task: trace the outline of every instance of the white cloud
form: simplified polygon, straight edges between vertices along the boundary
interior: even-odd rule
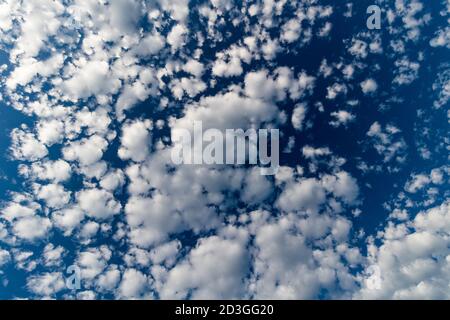
[[[125,182],[125,177],[122,171],[121,170],[117,170],[112,172],[111,172],[103,176],[100,182],[100,186],[104,189],[109,191],[113,191],[122,186]]]
[[[252,296],[257,299],[315,299],[320,294],[325,294],[330,298],[341,296],[339,292],[352,291],[356,286],[356,282],[347,268],[342,262],[342,257],[349,258],[354,262],[358,260],[358,253],[344,245],[340,245],[335,248],[327,246],[322,249],[313,249],[309,247],[306,236],[313,236],[312,230],[316,230],[316,237],[325,237],[331,232],[337,236],[338,243],[346,239],[345,235],[349,230],[347,220],[322,219],[313,217],[304,220],[297,215],[286,216],[275,222],[258,221],[264,217],[255,214],[253,217],[255,225],[255,231],[256,259],[254,264],[255,274],[254,282],[251,288]],[[304,234],[300,231],[304,228],[309,234]]]
[[[39,61],[33,58],[22,59],[20,65],[14,69],[8,78],[6,82],[6,86],[11,90],[15,90],[18,85],[24,86],[30,83],[36,76],[49,77],[53,75],[62,67],[63,63],[63,57],[61,54],[57,54],[44,61]]]
[[[343,110],[340,110],[336,112],[332,112],[330,115],[336,119],[331,121],[330,120],[330,125],[334,127],[345,126],[350,122],[354,121],[355,119],[355,115],[347,111]]]
[[[163,49],[165,45],[165,41],[163,37],[161,35],[157,34],[149,34],[142,39],[137,47],[133,49],[133,52],[137,54],[138,56],[142,57],[146,57],[151,55],[155,55]]]
[[[378,86],[375,80],[373,79],[368,79],[360,83],[360,85],[362,90],[364,94],[367,94],[375,92],[377,90]]]
[[[4,265],[9,262],[11,258],[10,253],[6,250],[0,249],[0,267]]]
[[[127,124],[123,125],[123,131],[121,139],[121,145],[118,151],[118,155],[121,159],[125,160],[130,159],[136,162],[142,161],[146,159],[149,153],[149,147],[151,144],[150,134],[149,130],[152,128],[151,123],[148,119],[144,121],[137,121]]]
[[[307,110],[307,109],[306,105],[302,103],[298,105],[294,108],[291,121],[294,128],[301,131],[304,127],[304,121],[306,116]]]
[[[98,135],[94,135],[88,138],[85,138],[79,141],[70,142],[69,145],[62,150],[65,159],[71,161],[78,161],[81,165],[86,166],[91,165],[98,161],[102,158],[103,154],[107,147],[108,143],[105,139]]]
[[[11,150],[13,156],[17,159],[32,161],[36,161],[48,155],[48,151],[44,144],[40,143],[33,134],[19,129],[14,129],[11,134],[12,142]]]
[[[37,185],[35,187],[35,191],[37,198],[45,201],[47,206],[51,208],[55,208],[57,209],[62,207],[67,204],[70,200],[70,192],[66,191],[63,186],[56,184],[49,184],[47,185],[41,185],[43,186]]]
[[[65,249],[61,246],[56,247],[52,244],[50,243],[45,246],[43,253],[43,257],[45,266],[50,267],[55,266],[59,266],[63,263],[62,258],[65,253]]]
[[[137,298],[141,298],[141,296],[145,291],[147,289],[148,283],[147,277],[141,272],[135,269],[128,269],[124,272],[122,280],[119,287],[119,297],[128,299]]]
[[[27,280],[27,287],[30,291],[34,293],[42,296],[51,297],[58,292],[65,288],[65,284],[64,279],[62,273],[58,272],[51,272],[53,273],[48,272],[43,274],[30,276]]]
[[[53,212],[52,216],[52,220],[56,226],[64,230],[66,235],[70,235],[75,228],[79,226],[84,217],[82,210],[75,208],[68,208],[62,210]]]
[[[198,61],[193,59],[191,59],[185,63],[183,67],[183,70],[195,76],[196,77],[201,77],[204,71],[204,65]]]
[[[370,285],[376,282],[370,280],[370,273],[363,275],[363,288],[355,294],[355,298],[374,299],[449,299],[450,259],[449,245],[450,215],[449,203],[444,203],[439,206],[421,212],[411,221],[396,227],[405,226],[404,231],[392,239],[387,238],[387,228],[381,245],[369,244],[370,258],[370,266],[379,272],[376,286]]]
[[[403,163],[406,158],[405,152],[407,147],[406,143],[400,135],[400,130],[396,127],[390,124],[386,125],[384,129],[376,120],[370,127],[367,136],[372,137],[374,143],[374,147],[379,154],[383,156],[383,162],[395,161],[398,163]]]
[[[319,180],[312,178],[311,178],[301,180],[297,183],[293,183],[286,186],[279,198],[277,202],[279,207],[284,211],[289,212],[299,210],[310,210],[316,213],[319,209],[319,206],[325,202],[326,198],[326,193]]]
[[[105,190],[101,189],[97,189],[86,189],[79,192],[77,194],[78,203],[80,207],[88,216],[99,219],[105,219],[109,218],[114,215],[119,213],[121,209],[120,203],[116,201],[113,195],[109,192]]]
[[[167,279],[159,293],[162,299],[179,299],[186,298],[189,293],[192,299],[234,299],[243,297],[244,293],[244,289],[243,282],[248,269],[248,254],[245,247],[246,237],[234,239],[226,239],[216,236],[202,239],[197,245],[188,255],[185,260],[178,264],[166,274]]]
[[[157,242],[164,240],[171,233],[181,229],[181,219],[180,215],[176,213],[172,201],[167,196],[157,195],[152,198],[148,198],[134,197],[130,198],[125,208],[126,215],[128,224],[131,228],[130,236],[133,243],[146,247]]]
[[[79,253],[78,257],[76,261],[76,265],[80,268],[81,274],[81,279],[83,279],[83,285],[89,285],[91,281],[101,274],[106,267],[108,262],[111,258],[112,253],[110,249],[105,246],[101,246],[97,248],[89,248]]]
[[[31,216],[29,217],[25,217],[18,220],[14,222],[13,229],[14,234],[20,238],[31,241],[42,238],[47,236],[47,234],[51,227],[51,221],[47,218],[36,216]]]
[[[170,11],[171,15],[172,18],[178,21],[184,21],[187,17],[189,13],[189,1],[187,0],[157,0],[158,2],[164,10]]]
[[[108,95],[116,93],[120,87],[120,81],[111,75],[109,65],[106,61],[99,60],[99,61],[94,60],[90,61],[83,60],[79,60],[72,67],[73,72],[72,76],[61,84],[61,90],[66,93],[69,98],[74,101],[87,98],[91,96],[96,96],[100,98],[103,95]]]
[[[55,182],[61,182],[65,181],[71,177],[71,168],[69,164],[63,160],[59,159],[54,161],[37,162],[33,163],[31,169],[32,175],[41,180],[51,180]]]
[[[179,49],[183,46],[184,46],[186,39],[186,35],[188,32],[187,28],[184,25],[180,24],[176,24],[169,33],[167,37],[167,42],[171,47],[173,52],[178,50]]]

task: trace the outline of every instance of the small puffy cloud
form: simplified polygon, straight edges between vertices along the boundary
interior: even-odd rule
[[[44,265],[48,267],[55,266],[60,266],[62,263],[62,258],[65,252],[65,249],[61,246],[57,246],[56,248],[53,244],[49,243],[44,248],[43,255]]]
[[[84,189],[77,193],[78,205],[86,214],[88,216],[99,219],[106,219],[120,212],[121,206],[119,202],[117,202],[112,194],[106,190],[93,188],[94,189]]]
[[[130,299],[137,298],[142,298],[142,294],[144,294],[149,284],[147,276],[138,270],[134,269],[127,269],[124,273],[118,290],[118,294],[120,298]]]
[[[346,94],[348,90],[346,85],[344,84],[338,83],[334,83],[334,84],[328,87],[327,90],[327,94],[326,98],[332,100],[336,99],[339,95],[344,95]]]
[[[30,276],[27,280],[27,288],[32,292],[38,295],[48,297],[52,297],[52,296],[65,288],[65,282],[63,276],[61,272],[53,272],[51,273],[42,273],[44,274]]]
[[[48,77],[54,74],[58,70],[62,67],[63,63],[63,55],[58,54],[51,57],[45,61],[39,61],[33,58],[23,59],[18,67],[13,70],[6,82],[7,88],[11,90],[15,90],[18,85],[24,86],[31,82],[36,76]]]
[[[346,219],[332,219],[323,215],[306,218],[302,218],[298,215],[289,215],[273,222],[257,221],[264,218],[260,215],[254,214],[252,218],[255,224],[255,249],[256,261],[254,265],[256,275],[251,288],[252,297],[259,299],[315,299],[321,294],[331,298],[341,296],[341,292],[350,291],[356,288],[356,282],[347,267],[342,261],[347,259],[357,263],[360,259],[357,249],[350,249],[346,244],[342,244],[335,248],[328,246],[322,249],[312,249],[308,243],[313,239],[317,240],[323,237],[332,235],[340,244],[345,240],[351,225]]]
[[[279,208],[287,212],[302,210],[309,210],[314,212],[318,211],[320,205],[324,203],[326,199],[326,193],[319,180],[312,178],[303,179],[298,182],[287,185],[279,197],[277,201]]]
[[[301,23],[302,22],[297,19],[291,19],[283,25],[282,30],[281,39],[286,42],[291,43],[295,41],[299,38],[301,31]]]
[[[378,87],[378,86],[375,80],[370,78],[362,82],[361,83],[360,85],[363,93],[366,94],[372,93],[376,91]]]
[[[184,46],[186,39],[186,35],[188,32],[187,28],[184,25],[180,24],[176,24],[169,33],[167,37],[167,42],[171,47],[173,52],[179,49],[183,46]]]
[[[323,175],[321,179],[311,178],[304,178],[297,181],[290,181],[286,186],[280,195],[277,200],[277,206],[282,210],[286,212],[303,211],[314,213],[319,212],[321,206],[327,202],[327,195],[332,195],[343,200],[345,204],[354,205],[359,194],[359,189],[355,179],[345,171],[341,171],[333,175]],[[308,156],[318,156],[307,149],[304,150]],[[326,153],[326,149],[316,149],[321,153]]]
[[[214,96],[204,97],[200,99],[199,103],[187,106],[185,112],[185,116],[177,120],[173,125],[172,129],[183,128],[191,130],[193,121],[202,121],[204,130],[210,128],[215,128],[222,130],[233,128],[241,128],[245,130],[253,126],[257,127],[263,122],[268,122],[276,119],[278,110],[276,106],[270,103],[258,99],[243,97],[234,92],[230,92],[223,94],[218,94]]]
[[[12,141],[12,146],[10,147],[13,157],[17,159],[31,161],[35,161],[44,158],[48,153],[47,147],[37,139],[34,134],[16,128],[12,131],[11,135]]]
[[[302,148],[302,153],[305,158],[309,159],[313,159],[315,158],[324,156],[331,155],[331,152],[329,148],[328,147],[320,148],[315,148],[307,145]]]
[[[42,180],[50,180],[56,183],[61,182],[68,180],[71,176],[71,168],[69,164],[65,161],[61,159],[55,161],[35,162],[32,164],[30,172],[31,176],[35,179]]]
[[[11,256],[9,252],[6,250],[0,249],[0,267],[6,264],[7,263],[11,260]]]
[[[399,60],[395,61],[396,68],[394,72],[396,75],[393,81],[394,84],[401,85],[408,85],[412,83],[418,76],[420,67],[420,63],[408,60],[407,57]]]
[[[125,177],[122,171],[121,170],[117,170],[108,173],[103,176],[100,182],[100,186],[104,189],[109,191],[113,191],[122,186],[125,182]]]
[[[28,217],[24,217],[14,222],[13,227],[13,233],[20,238],[30,241],[33,241],[42,238],[46,236],[51,227],[51,221],[47,218],[42,217],[38,216],[32,216]]]
[[[120,80],[111,75],[109,65],[106,61],[98,60],[100,61],[93,60],[89,61],[83,60],[79,60],[77,65],[73,66],[73,76],[61,84],[61,90],[66,93],[70,99],[76,101],[79,99],[85,99],[91,96],[101,96],[116,93],[120,86]]]
[[[322,182],[325,188],[335,196],[343,199],[347,204],[353,204],[357,198],[359,194],[359,188],[355,179],[348,173],[344,171],[340,171],[333,175],[326,175],[322,178]]]
[[[368,53],[368,44],[365,42],[361,40],[357,39],[353,39],[351,47],[348,50],[350,53],[358,58],[364,59],[367,57]]]
[[[185,260],[178,264],[168,272],[167,279],[159,293],[162,299],[181,299],[186,298],[189,294],[194,299],[235,299],[244,297],[244,289],[243,282],[248,270],[249,257],[245,245],[246,238],[228,239],[216,236],[212,236],[201,240],[197,245],[188,255]]]
[[[152,249],[150,253],[150,257],[151,261],[155,264],[159,264],[163,263],[166,265],[171,265],[174,263],[175,259],[181,248],[181,244],[178,240],[174,240],[167,243],[165,243]]]
[[[112,266],[105,271],[101,274],[99,276],[96,283],[100,291],[112,291],[118,285],[121,275],[119,270],[115,267]]]
[[[46,185],[39,186],[38,184],[35,188],[35,191],[37,198],[44,201],[48,207],[57,209],[62,207],[67,204],[70,200],[70,192],[66,191],[62,185],[54,184],[50,184]]]
[[[157,0],[157,1],[161,6],[164,10],[169,11],[171,16],[174,20],[180,21],[184,21],[187,17],[189,13],[189,1],[187,0]]]
[[[272,60],[276,57],[277,53],[281,51],[281,49],[278,41],[276,40],[269,39],[266,43],[263,44],[261,48],[263,55],[266,60]]]
[[[132,50],[132,52],[141,57],[146,57],[157,54],[159,52],[163,49],[165,45],[165,41],[163,37],[161,35],[157,34],[150,34],[141,39],[139,45]]]
[[[448,203],[444,203],[439,206],[421,212],[411,221],[407,221],[394,227],[402,232],[396,232],[396,237],[391,237],[389,230],[395,226],[388,224],[383,233],[381,245],[369,244],[370,262],[362,276],[363,287],[355,294],[355,298],[372,299],[449,299],[448,281],[450,274],[450,254],[449,250],[450,210]]]
[[[202,92],[206,89],[206,85],[203,81],[193,78],[188,78],[184,77],[180,79],[174,79],[170,84],[173,96],[180,101],[186,93],[191,98]]]
[[[332,114],[330,115],[335,118],[335,119],[329,122],[331,126],[336,127],[342,126],[346,126],[349,123],[355,120],[355,115],[347,111],[343,110],[339,110],[339,111],[330,113]]]
[[[105,246],[101,246],[96,248],[88,248],[83,251],[79,253],[76,261],[76,265],[80,268],[81,274],[81,278],[85,281],[90,282],[102,273],[106,269],[108,262],[111,258],[112,253],[110,249]]]
[[[393,125],[388,124],[384,128],[376,120],[370,127],[366,135],[373,139],[374,143],[373,145],[376,150],[383,158],[384,162],[396,161],[398,163],[403,163],[406,158],[406,150],[407,146],[405,141],[400,135],[401,131]]]
[[[304,126],[305,116],[306,118],[307,109],[306,105],[303,103],[298,105],[294,108],[291,121],[294,128],[300,131],[303,130]]]
[[[38,134],[37,135],[39,140],[46,145],[50,146],[58,142],[62,141],[64,132],[64,125],[62,121],[56,120],[51,120],[47,121],[40,121],[37,127]]]
[[[180,216],[175,212],[175,208],[173,203],[167,196],[157,195],[152,198],[134,197],[130,198],[125,207],[125,211],[128,224],[131,228],[130,236],[133,243],[145,247],[165,239],[171,233],[180,230],[182,221]]]
[[[84,215],[83,211],[78,208],[68,208],[58,211],[54,211],[52,214],[52,220],[55,226],[59,227],[60,229],[64,230],[66,235],[70,235],[74,229],[78,227],[83,219],[85,215]]]
[[[103,154],[107,147],[108,143],[105,139],[98,135],[92,135],[94,136],[77,141],[70,142],[68,146],[63,149],[63,154],[65,159],[71,161],[78,161],[81,165],[86,166],[91,165],[98,161],[102,158]]]
[[[204,71],[204,65],[198,61],[193,59],[191,59],[185,63],[183,67],[183,70],[195,76],[196,77],[201,77]]]
[[[149,147],[151,143],[150,135],[151,123],[149,120],[143,121],[137,121],[127,124],[123,126],[123,131],[121,139],[121,145],[118,151],[118,156],[123,160],[131,159],[136,162],[143,161],[146,159],[149,153]]]

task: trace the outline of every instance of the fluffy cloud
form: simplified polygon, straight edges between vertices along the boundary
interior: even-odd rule
[[[145,246],[163,240],[172,232],[180,230],[181,224],[181,217],[176,213],[171,200],[168,197],[157,195],[152,198],[142,198],[138,197],[130,199],[125,207],[125,211],[127,215],[127,221],[132,230],[129,236],[132,238],[132,242]]]
[[[70,192],[65,191],[64,187],[60,185],[56,184],[50,184],[42,186],[36,186],[36,191],[35,191],[37,198],[45,201],[47,206],[51,208],[60,208],[67,204],[70,200]]]
[[[245,247],[245,235],[239,235],[237,239],[228,239],[215,236],[203,239],[198,244],[189,254],[184,261],[178,264],[165,275],[167,279],[159,293],[163,299],[180,299],[188,297],[195,299],[229,299],[242,297],[244,294],[242,283],[248,270],[248,254]]]
[[[77,195],[78,202],[79,206],[88,216],[99,219],[106,219],[120,212],[121,206],[119,202],[117,202],[111,193],[105,190],[101,189],[97,189],[87,189],[80,191]]]
[[[367,273],[364,277],[364,287],[356,294],[356,298],[373,299],[449,299],[448,285],[450,277],[450,254],[449,250],[450,208],[448,203],[444,203],[439,206],[420,212],[412,221],[396,225],[397,229],[404,227],[402,232],[397,233],[395,237],[389,237],[388,229],[394,226],[388,226],[385,230],[381,245],[369,244],[369,250],[371,263]]]
[[[307,110],[307,108],[305,104],[299,104],[294,108],[292,116],[292,124],[294,128],[298,130],[302,130],[304,125],[304,121],[306,116]]]
[[[20,238],[31,241],[42,238],[47,236],[47,234],[51,227],[51,222],[48,218],[44,218],[39,216],[29,216],[31,217],[26,217],[19,219],[15,222],[13,226],[13,230],[14,234]]]
[[[368,133],[367,131],[367,136],[372,137],[375,143],[374,147],[378,153],[383,157],[383,162],[388,162],[392,160],[401,163],[405,161],[405,149],[407,148],[406,144],[404,140],[400,135],[400,130],[396,127],[390,124],[386,125],[384,129],[378,122],[374,122],[370,127]]]
[[[341,256],[348,257],[352,256],[352,250],[345,246],[339,246],[335,248],[318,248],[314,249],[309,247],[306,236],[302,234],[303,227],[308,225],[309,219],[299,219],[294,216],[288,216],[277,222],[265,223],[261,224],[264,215],[255,212],[253,216],[256,236],[255,241],[256,246],[255,277],[252,289],[254,297],[258,299],[274,298],[279,299],[311,299],[317,297],[320,292],[325,293],[332,297],[336,292],[356,289],[356,281],[341,260]],[[327,236],[331,230],[339,237],[337,241],[342,241],[350,229],[337,226],[340,220],[327,219],[316,219],[310,222],[315,229],[322,228],[321,232],[315,234],[318,238]],[[358,253],[356,253],[354,261],[358,261]],[[348,223],[342,220],[342,224]]]
[[[61,88],[71,100],[84,99],[94,95],[99,98],[103,95],[106,95],[116,93],[120,86],[119,80],[111,76],[109,65],[106,61],[94,61],[79,60],[77,65],[73,65],[73,75],[61,84]]]
[[[330,120],[330,125],[334,127],[345,126],[350,122],[354,121],[355,117],[355,116],[347,111],[343,110],[339,110],[339,111],[330,113],[332,114],[330,115],[336,119],[331,121]]]
[[[14,129],[11,134],[12,140],[12,144],[11,148],[12,154],[16,159],[19,159],[31,161],[35,161],[41,159],[47,155],[48,151],[44,144],[40,143],[32,133],[23,131],[19,129]]]
[[[360,83],[360,85],[362,90],[364,94],[367,94],[372,93],[376,91],[378,87],[377,83],[372,79],[368,79]]]
[[[167,37],[167,42],[171,47],[173,52],[180,48],[185,44],[186,35],[188,32],[187,28],[183,25],[182,24],[178,24],[174,26],[170,32]]]
[[[48,297],[52,297],[56,293],[65,288],[65,284],[64,279],[62,273],[58,272],[54,272],[52,273],[46,273],[29,277],[27,281],[27,286],[29,290],[38,295]]]
[[[97,135],[94,135],[89,138],[85,138],[80,141],[72,142],[66,147],[63,149],[64,159],[71,161],[78,161],[82,165],[86,166],[91,165],[98,161],[102,158],[104,152],[108,145],[108,142],[103,138]]]
[[[121,146],[118,151],[119,157],[124,160],[131,159],[137,162],[145,160],[147,158],[149,151],[149,147],[151,143],[149,129],[151,129],[151,123],[148,119],[147,121],[138,121],[128,124],[124,125],[123,129],[123,133],[121,139]]]
[[[144,274],[139,271],[135,269],[128,269],[124,272],[122,280],[119,287],[119,297],[129,299],[134,298],[140,298],[147,288],[148,284],[147,278]]]
[[[0,265],[15,268],[31,297],[92,299],[113,297],[126,299],[179,298],[217,299],[416,298],[449,298],[448,207],[448,167],[438,163],[447,159],[448,142],[444,129],[448,116],[448,65],[436,58],[448,45],[448,27],[440,24],[449,6],[444,2],[427,7],[417,0],[408,0],[382,3],[386,26],[376,34],[363,30],[350,36],[339,33],[343,14],[345,23],[352,22],[352,6],[321,6],[315,1],[266,1],[250,4],[219,0],[192,6],[188,0],[55,1],[31,0],[22,4],[8,0],[0,3],[0,46],[10,57],[0,68],[0,101],[30,117],[19,121],[5,113],[6,128],[12,133],[9,151],[21,176],[15,177],[9,163],[0,174],[7,191],[0,207]],[[261,176],[258,169],[245,166],[173,165],[170,155],[174,147],[170,138],[176,129],[192,129],[193,121],[202,121],[204,129],[279,128],[283,151],[282,166],[274,177]],[[83,291],[65,292],[63,273],[59,269],[68,259],[81,268]],[[418,108],[397,88],[411,84],[420,77],[437,80],[417,88],[422,107]],[[416,118],[410,125],[395,115],[406,105]],[[413,161],[415,148],[420,151],[432,170],[423,170]],[[394,196],[390,187],[380,191],[380,183],[389,173],[399,194]],[[387,217],[376,234],[366,224],[376,222],[376,217]],[[315,49],[330,46],[337,41],[343,44],[318,57]],[[367,255],[358,249],[365,240],[368,244]],[[384,201],[375,207],[373,195]]]
[[[71,166],[65,161],[60,159],[55,161],[47,161],[42,163],[36,162],[32,164],[31,170],[31,174],[38,179],[43,180],[51,180],[55,182],[61,182],[65,181],[71,177]]]

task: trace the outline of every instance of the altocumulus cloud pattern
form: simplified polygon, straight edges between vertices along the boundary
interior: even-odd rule
[[[450,1],[446,0],[244,0],[116,0],[0,0],[0,148],[0,298],[115,299],[197,299],[202,298],[301,299],[450,299],[449,107],[450,89]],[[207,128],[280,129],[280,167],[275,175],[261,175],[258,166],[173,164],[171,132],[197,121]],[[369,29],[367,8],[373,4],[380,9],[380,25]]]

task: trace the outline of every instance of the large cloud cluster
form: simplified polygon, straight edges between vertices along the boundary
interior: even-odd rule
[[[437,146],[426,144],[442,133],[421,125],[433,122],[421,106],[416,115],[425,120],[404,131],[398,116],[390,118],[384,115],[402,102],[403,97],[395,91],[415,84],[433,50],[448,50],[448,28],[438,27],[426,36],[423,29],[431,24],[434,12],[417,0],[379,1],[387,15],[385,30],[373,34],[364,29],[356,33],[334,33],[334,23],[353,19],[352,5],[323,6],[318,0],[270,1],[219,1],[158,0],[154,1],[32,0],[22,3],[6,0],[0,2],[0,53],[9,56],[0,69],[1,101],[27,116],[24,123],[10,131],[9,157],[18,163],[18,176],[0,208],[0,276],[8,287],[6,266],[23,273],[23,286],[33,298],[101,298],[172,299],[239,298],[276,299],[361,298],[448,298],[450,270],[448,193],[443,188],[449,181],[448,167],[432,162],[428,172],[401,176],[415,148],[407,133],[416,132],[419,155],[424,161],[448,148],[448,139],[442,138]],[[191,128],[194,121],[202,121],[204,129],[280,128],[283,154],[287,157],[274,177],[260,175],[257,169],[249,166],[199,165],[175,165],[171,160],[171,131]],[[368,237],[358,220],[371,193],[373,175],[399,174],[402,190],[383,204],[391,213],[378,232],[368,229]],[[438,93],[430,105],[448,119],[444,106],[448,100],[448,65],[441,64],[433,89]],[[80,270],[82,288],[76,292],[65,286],[66,268],[75,264]],[[322,48],[336,45],[336,53],[314,58],[307,50]],[[382,55],[389,61],[388,81],[382,80]],[[371,287],[374,269],[381,271],[380,287]],[[449,15],[449,6],[443,1],[438,11],[441,17]],[[422,41],[428,47],[417,52]],[[23,298],[13,291],[11,297]]]

